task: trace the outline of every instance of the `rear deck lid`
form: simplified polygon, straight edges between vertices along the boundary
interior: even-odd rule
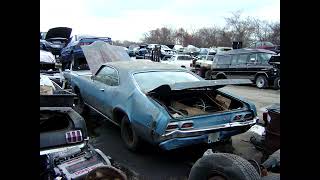
[[[162,85],[148,92],[148,93],[152,93],[165,94],[169,93],[173,91],[178,91],[192,89],[204,89],[209,88],[213,90],[221,88],[227,85],[236,85],[253,84],[251,83],[253,82],[248,79],[223,79],[221,80],[204,80],[188,82],[181,82],[172,84],[168,84]]]
[[[130,61],[132,60],[122,46],[114,46],[107,43],[99,40],[94,42],[90,45],[81,46],[87,62],[92,73],[92,74],[96,74],[96,73],[101,66],[102,65],[108,62],[125,61]]]

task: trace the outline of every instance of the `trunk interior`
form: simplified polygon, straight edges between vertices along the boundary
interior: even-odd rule
[[[216,113],[225,112],[238,109],[241,109],[245,106],[241,102],[224,96],[216,91],[200,90],[185,90],[181,91],[173,92],[167,95],[161,95],[154,93],[150,96],[167,109],[167,110],[172,117],[177,119],[182,118]]]
[[[64,130],[70,127],[70,122],[71,120],[68,114],[59,112],[51,111],[41,111],[40,114],[40,133],[46,132],[50,132],[55,131]]]

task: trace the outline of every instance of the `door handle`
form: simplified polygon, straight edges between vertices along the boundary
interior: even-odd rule
[[[104,92],[104,89],[100,89],[100,91]]]

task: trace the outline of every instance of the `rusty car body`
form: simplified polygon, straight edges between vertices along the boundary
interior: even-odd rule
[[[112,58],[114,62],[108,61],[97,66],[97,62],[104,61],[100,59],[107,59],[101,54],[108,54],[107,50],[113,50],[105,43],[95,43],[89,46],[83,47],[84,52],[92,73],[74,73],[71,71],[66,74],[75,93],[79,96],[79,100],[76,104],[76,108],[79,112],[83,112],[87,106],[102,115],[115,124],[121,127],[121,132],[122,138],[129,149],[136,150],[141,139],[165,150],[170,150],[195,144],[205,143],[209,144],[229,138],[234,135],[247,131],[258,120],[255,105],[240,97],[230,94],[218,89],[226,85],[233,84],[249,84],[250,80],[213,80],[207,81],[185,69],[162,63],[142,61],[136,61],[114,60],[118,58]],[[118,56],[121,60],[121,55]]]

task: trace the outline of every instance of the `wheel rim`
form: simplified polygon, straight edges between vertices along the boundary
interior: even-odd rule
[[[208,180],[228,180],[224,177],[219,175],[216,175],[209,177]]]
[[[133,132],[130,124],[128,123],[127,122],[124,129],[124,133],[123,135],[125,139],[125,140],[129,145],[133,144]]]
[[[259,87],[263,87],[265,83],[263,78],[259,77],[258,78],[256,82],[256,85]]]

